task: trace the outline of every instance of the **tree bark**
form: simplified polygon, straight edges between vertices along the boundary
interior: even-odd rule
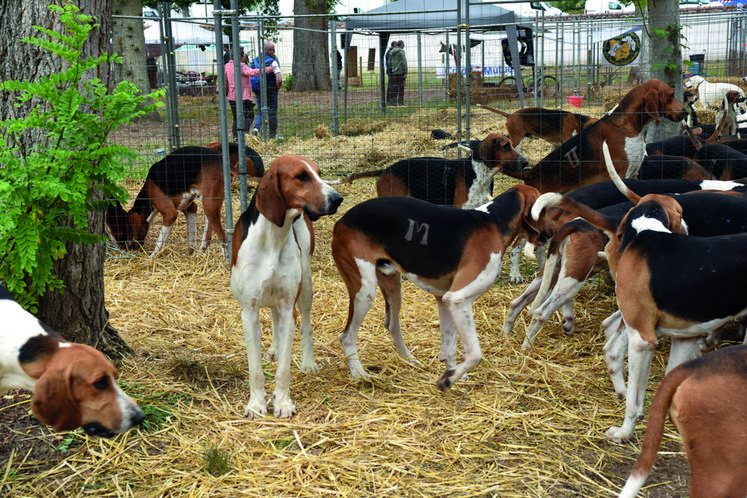
[[[293,77],[292,84],[292,91],[321,90],[331,90],[332,81],[330,76],[329,45],[327,33],[328,22],[326,17],[296,17],[295,26],[300,29],[293,30],[294,42],[292,73]],[[327,0],[294,0],[294,15],[326,14],[327,10]]]
[[[681,102],[683,97],[682,72],[681,28],[679,4],[678,0],[648,0],[648,31],[643,35],[647,37],[649,67],[651,67],[651,77],[664,81],[675,89],[675,95]],[[661,140],[679,134],[680,124],[664,119],[659,127],[651,130],[647,137],[648,142]],[[664,30],[669,32],[669,36],[663,37],[655,32],[658,30]],[[669,68],[668,64],[673,64]]]
[[[118,359],[131,351],[108,321],[108,314],[105,308],[104,282],[103,273],[105,254],[105,244],[67,244],[68,254],[55,264],[55,275],[65,283],[64,292],[47,292],[40,300],[38,317],[68,340],[88,344],[96,347],[113,359]],[[0,78],[33,81],[52,74],[59,63],[48,52],[21,41],[24,37],[42,35],[31,26],[44,26],[56,31],[61,30],[58,13],[48,11],[49,1],[39,2],[25,2],[7,1],[0,3],[0,50]],[[112,0],[76,0],[81,12],[93,16],[99,27],[92,30],[83,50],[83,57],[96,57],[111,50]],[[34,99],[26,105],[15,107],[16,102],[8,92],[1,92],[0,97],[0,120],[25,115],[30,107],[39,104]],[[89,232],[104,235],[104,213],[88,213]],[[45,137],[37,133],[33,133],[21,147],[43,146]],[[111,71],[111,66],[99,66],[96,74],[86,75],[107,81]],[[61,224],[70,222],[65,220],[60,220]]]
[[[112,51],[123,58],[123,64],[113,66],[113,77],[115,82],[129,81],[136,85],[141,92],[146,94],[151,92],[150,83],[147,71],[147,57],[142,18],[142,0],[114,0],[113,14],[132,18],[119,17],[112,22]],[[155,109],[149,115],[143,118],[160,122],[162,118]],[[153,102],[149,99],[144,104],[150,106]]]

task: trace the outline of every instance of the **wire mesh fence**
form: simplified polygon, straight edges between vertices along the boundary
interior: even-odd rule
[[[280,154],[301,153],[318,161],[325,175],[334,177],[361,170],[385,168],[397,160],[415,156],[461,157],[459,149],[440,150],[447,142],[431,140],[432,130],[444,130],[452,140],[482,139],[490,132],[505,132],[504,119],[475,107],[478,103],[511,112],[522,107],[533,106],[569,110],[598,117],[609,110],[627,91],[637,84],[648,63],[640,40],[647,21],[635,15],[522,17],[517,27],[521,73],[513,71],[506,29],[494,32],[494,26],[478,23],[440,28],[407,29],[408,23],[428,15],[449,15],[446,11],[397,16],[398,27],[385,31],[347,29],[350,20],[334,20],[322,34],[329,44],[312,50],[329,52],[316,60],[326,63],[324,90],[293,92],[293,71],[303,67],[304,60],[294,60],[294,45],[304,38],[293,17],[279,17],[276,31],[268,31],[260,19],[238,17],[238,40],[226,39],[226,47],[238,42],[250,61],[260,55],[262,41],[272,39],[283,82],[277,96],[277,138],[271,139],[261,132],[251,136],[256,123],[237,127],[246,133],[242,140],[263,156],[267,165]],[[147,54],[144,65],[151,88],[166,88],[165,106],[159,109],[161,120],[143,120],[114,134],[111,139],[129,145],[139,152],[143,162],[132,167],[133,196],[151,165],[179,146],[205,144],[223,139],[236,140],[230,131],[234,121],[229,105],[220,106],[227,92],[221,86],[224,56],[212,30],[216,17],[206,13],[204,18],[144,18]],[[682,10],[684,77],[696,74],[712,79],[739,79],[745,74],[745,10],[734,8]],[[387,101],[392,77],[386,73],[386,51],[393,42],[401,42],[408,65],[401,105]],[[539,161],[551,149],[542,143],[522,148],[530,164]],[[159,30],[170,30],[173,58],[159,54],[168,49]],[[343,61],[338,75],[337,52]]]

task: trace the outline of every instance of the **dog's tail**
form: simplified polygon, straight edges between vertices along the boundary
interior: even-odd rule
[[[670,405],[673,397],[681,383],[692,373],[686,366],[680,365],[665,376],[655,394],[650,405],[646,431],[643,440],[640,453],[634,465],[633,470],[619,496],[627,498],[634,498],[645,482],[655,460],[661,441],[665,423]]]
[[[627,187],[618,174],[610,155],[609,148],[605,139],[602,145],[602,150],[605,160],[607,171],[611,179],[623,195],[635,204],[637,204],[641,198]]]
[[[507,113],[501,110],[491,107],[480,104],[476,104],[478,108],[479,107],[487,110],[501,115],[505,117],[509,117],[512,115],[509,113]]]
[[[696,138],[692,131],[691,127],[685,123],[683,123],[684,128],[687,134],[691,140],[696,150],[701,150],[699,149],[703,146],[701,142]]]
[[[361,178],[379,177],[383,175],[387,172],[387,169],[379,169],[381,170],[376,170],[357,173],[335,180],[326,181],[327,184],[334,185],[345,184]]]

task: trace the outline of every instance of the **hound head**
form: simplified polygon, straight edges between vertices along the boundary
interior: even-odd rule
[[[81,426],[90,436],[111,437],[118,433],[123,433],[141,422],[144,418],[143,412],[131,398],[122,392],[117,383],[117,371],[102,353],[86,345],[61,343],[61,347],[52,354],[43,373],[36,383],[32,400],[32,411],[37,418],[57,431],[72,430]]]
[[[516,191],[522,199],[521,224],[521,229],[527,237],[529,242],[536,245],[541,245],[545,243],[549,235],[553,232],[545,223],[545,219],[541,217],[537,220],[533,218],[532,209],[535,203],[540,196],[540,192],[536,188],[522,184],[512,186],[511,189]]]
[[[691,77],[686,81],[685,80],[684,87],[687,88],[691,88],[695,90],[697,89],[699,85],[705,81],[704,78],[698,75],[695,75]]]
[[[632,94],[632,98],[640,98],[641,102],[642,120],[647,121],[651,119],[655,120],[657,127],[661,122],[662,117],[678,123],[687,117],[687,111],[683,104],[675,98],[674,89],[663,81],[655,79],[651,79],[630,91],[626,97]],[[635,108],[635,106],[626,107],[621,105],[622,108]],[[639,90],[641,93],[636,95]],[[649,119],[645,119],[647,115]]]
[[[106,227],[111,239],[119,246],[123,246],[131,250],[144,243],[146,237],[149,229],[149,220],[139,214],[125,211],[119,202],[117,201],[109,205],[106,217]]]
[[[478,151],[479,159],[485,163],[491,169],[495,169],[496,173],[504,169],[519,172],[528,167],[529,161],[514,149],[509,137],[496,133],[491,133],[481,142]]]
[[[314,222],[321,216],[335,213],[342,201],[342,197],[320,178],[320,169],[315,163],[306,157],[295,155],[285,155],[274,160],[263,177],[259,184],[257,194],[257,207],[260,213],[275,225],[283,227],[287,214],[295,215],[299,212],[303,212]]]

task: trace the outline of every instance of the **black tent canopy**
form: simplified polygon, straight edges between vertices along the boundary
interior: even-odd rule
[[[361,32],[376,33],[379,37],[379,67],[384,67],[384,56],[391,34],[395,33],[455,31],[462,24],[469,22],[469,29],[477,31],[506,31],[512,60],[516,61],[520,60],[517,40],[518,28],[530,30],[533,24],[532,19],[520,16],[514,12],[496,5],[486,4],[470,4],[468,0],[400,0],[346,19],[346,28],[347,34],[343,42],[347,63],[347,52],[351,42],[351,35],[356,31]],[[380,75],[382,98],[384,103],[384,75],[383,70]],[[520,65],[513,69],[520,74]]]

